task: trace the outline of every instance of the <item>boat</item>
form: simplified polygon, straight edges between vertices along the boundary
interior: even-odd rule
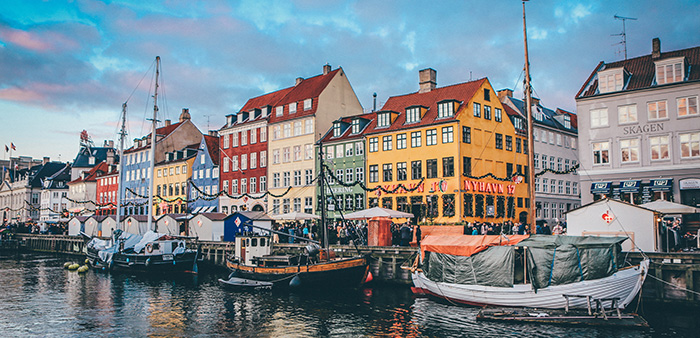
[[[590,308],[592,302],[607,301],[615,308],[624,308],[631,303],[640,291],[648,272],[649,260],[643,260],[639,265],[620,268],[621,244],[627,237],[609,237],[542,235],[492,235],[476,236],[463,235],[459,236],[426,236],[421,243],[421,250],[410,270],[414,285],[412,289],[415,294],[434,297],[458,304],[477,306],[523,307],[554,309],[577,308]]]
[[[612,315],[607,314],[611,310],[603,309],[599,309],[595,312],[530,309],[494,308],[485,308],[480,310],[476,317],[477,321],[495,322],[517,324],[542,324],[575,327],[610,327],[643,330],[651,329],[648,323],[642,316],[632,313],[626,315],[612,309]]]
[[[235,277],[231,277],[227,280],[221,279],[217,280],[223,285],[232,289],[241,290],[268,290],[272,289],[273,283],[269,282],[260,281],[241,278]]]
[[[199,257],[199,248],[194,250],[187,247],[186,237],[179,237],[153,232],[153,194],[149,192],[148,211],[148,231],[142,235],[138,235],[125,232],[121,229],[123,219],[120,213],[121,189],[118,189],[117,202],[117,228],[109,241],[84,235],[89,239],[87,246],[86,257],[91,267],[102,270],[141,272],[150,273],[177,272],[190,272],[197,273],[197,261]],[[158,93],[158,82],[160,67],[160,57],[156,57],[154,104],[151,132],[150,167],[149,172],[154,172],[157,115],[158,109],[157,101]],[[126,115],[126,102],[122,106],[122,124],[120,134],[120,163],[119,174],[123,175],[123,150],[124,146]],[[153,191],[153,179],[151,174],[149,191]]]

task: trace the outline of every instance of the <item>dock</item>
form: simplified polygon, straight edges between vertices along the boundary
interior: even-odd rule
[[[646,330],[650,328],[646,320],[638,314],[626,313],[620,315],[604,316],[600,314],[593,314],[589,315],[586,311],[575,310],[568,311],[560,310],[538,309],[489,308],[484,308],[477,314],[476,321],[499,322],[517,324],[542,324],[577,327],[610,327]]]

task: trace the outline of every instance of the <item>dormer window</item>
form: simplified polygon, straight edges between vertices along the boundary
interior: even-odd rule
[[[310,98],[305,100],[304,101],[304,110],[306,111],[311,109],[312,107],[312,99]]]
[[[379,113],[377,116],[378,121],[376,126],[381,128],[384,127],[388,127],[391,123],[390,113],[389,112],[385,112],[383,113]]]
[[[412,107],[406,109],[406,123],[415,123],[419,122],[421,117],[420,112],[420,107]]]
[[[292,114],[296,113],[297,109],[297,102],[294,102],[289,104],[289,113]]]
[[[454,109],[455,101],[447,101],[443,102],[439,102],[438,105],[438,118],[441,118],[454,116]]]
[[[281,106],[277,106],[276,109],[276,116],[283,116],[283,108],[285,107]]]
[[[341,134],[341,124],[338,122],[337,122],[333,124],[333,136],[335,137],[339,137]]]
[[[354,134],[358,134],[360,131],[360,120],[358,119],[353,119],[352,122],[352,133]]]
[[[532,112],[533,116],[537,121],[541,121],[544,119],[544,115],[540,107],[538,106],[533,106]]]
[[[569,115],[564,115],[564,127],[568,129],[571,129],[571,120]]]
[[[656,68],[656,81],[658,85],[684,81],[684,63],[685,59],[682,57],[678,57],[680,58],[675,58],[663,60],[655,62]]]
[[[624,84],[624,68],[615,68],[602,71],[598,72],[599,87],[599,91],[602,95],[602,93],[606,93],[623,90]]]

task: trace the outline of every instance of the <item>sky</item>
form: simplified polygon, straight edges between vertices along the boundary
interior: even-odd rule
[[[296,77],[308,78],[320,74],[324,64],[343,68],[365,111],[373,108],[372,94],[376,92],[378,109],[389,97],[418,91],[418,70],[435,68],[439,87],[487,77],[495,90],[514,88],[516,97],[521,98],[524,61],[522,3],[517,0],[425,1],[343,1],[321,0],[280,1],[249,0],[235,1],[191,1],[4,0],[0,2],[0,151],[8,158],[3,145],[16,145],[12,154],[72,162],[79,149],[79,133],[85,129],[98,146],[108,139],[116,141],[122,103],[128,102],[128,147],[133,139],[148,134],[150,128],[145,119],[152,114],[153,70],[155,57],[160,55],[162,68],[159,95],[159,120],[177,120],[182,108],[189,108],[192,119],[202,132],[223,126],[227,114],[236,113],[248,99],[294,85]],[[533,89],[545,107],[576,111],[575,95],[599,61],[613,62],[624,58],[620,35],[624,23],[613,16],[637,18],[626,22],[628,58],[650,54],[652,38],[660,38],[662,52],[700,46],[700,1],[610,0],[569,1],[533,0],[526,3],[530,67]]]

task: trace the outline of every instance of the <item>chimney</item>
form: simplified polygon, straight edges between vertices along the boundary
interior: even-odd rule
[[[226,124],[227,126],[231,126],[233,121],[233,117],[236,115],[230,114],[228,115],[226,115]]]
[[[373,111],[372,109],[373,113],[375,110],[376,112],[377,94],[375,91],[373,94]]]
[[[513,97],[513,90],[509,89],[503,89],[498,91],[498,97],[500,101],[504,101],[505,98],[508,98]]]
[[[179,122],[183,122],[186,120],[190,120],[191,118],[191,116],[189,112],[189,108],[182,108],[182,112],[179,118]]]
[[[419,87],[420,85],[419,93],[425,93],[430,91],[436,88],[436,71],[431,68],[427,68],[419,71]]]
[[[217,130],[209,130],[208,132],[209,136],[217,137],[218,136],[217,134]]]
[[[326,74],[330,73],[331,69],[331,65],[327,63],[327,64],[323,66],[323,75],[327,75]]]
[[[297,77],[295,82],[295,86],[299,85],[304,79],[303,77]]]
[[[652,39],[652,59],[656,59],[660,58],[661,54],[660,47],[660,40],[658,37]]]
[[[113,140],[109,140],[108,145],[109,148],[114,148],[114,142]]]
[[[166,127],[171,125],[171,123],[172,123],[170,119],[166,119],[165,121],[165,125]]]
[[[111,148],[107,150],[106,163],[111,166],[112,165],[114,164],[115,156],[114,150]]]
[[[46,163],[50,162],[50,157],[43,157],[42,164],[46,164]]]
[[[533,107],[538,106],[540,101],[540,99],[535,97],[531,97],[531,103]]]

